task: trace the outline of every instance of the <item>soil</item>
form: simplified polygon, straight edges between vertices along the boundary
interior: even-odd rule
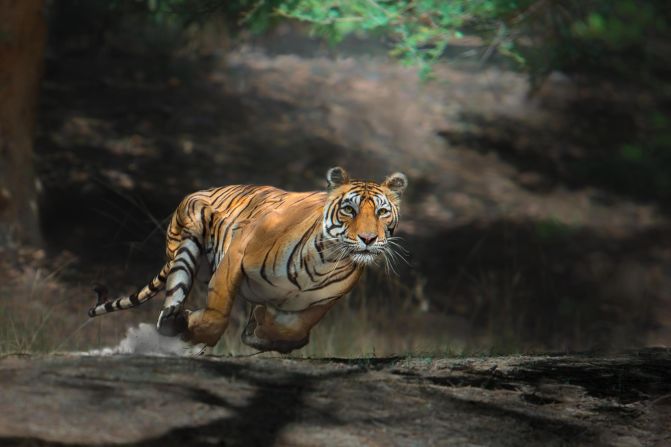
[[[480,358],[388,358],[303,360],[246,358],[106,356],[102,357],[70,354],[46,356],[6,356],[0,360],[0,380],[4,386],[0,398],[0,443],[5,446],[125,445],[142,446],[220,445],[233,446],[435,446],[662,446],[671,444],[671,350],[658,349],[603,356],[588,355],[524,356]]]

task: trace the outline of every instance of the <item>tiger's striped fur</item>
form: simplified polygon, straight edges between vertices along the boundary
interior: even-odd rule
[[[389,253],[394,244],[389,242],[398,222],[401,195],[407,184],[405,176],[399,173],[391,175],[382,183],[351,181],[343,168],[332,168],[327,172],[328,188],[326,192],[289,192],[267,186],[235,185],[196,192],[185,197],[173,215],[167,233],[166,250],[167,262],[156,277],[137,293],[108,302],[103,295],[89,313],[91,317],[136,306],[148,300],[164,289],[166,297],[157,325],[159,332],[166,335],[181,335],[194,343],[215,344],[226,329],[233,301],[237,295],[255,304],[242,337],[244,342],[261,350],[289,351],[307,344],[310,329],[319,321],[337,300],[351,290],[359,278],[364,266]],[[212,277],[208,289],[207,307],[193,312],[184,309],[183,304],[189,293],[203,254]]]

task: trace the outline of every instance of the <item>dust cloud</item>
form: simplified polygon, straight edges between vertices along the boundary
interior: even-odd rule
[[[126,335],[117,346],[91,350],[84,353],[90,355],[100,355],[104,356],[108,355],[131,354],[165,356],[192,356],[201,353],[203,349],[203,345],[192,345],[178,337],[168,337],[160,335],[153,324],[141,323],[137,326],[128,328]]]

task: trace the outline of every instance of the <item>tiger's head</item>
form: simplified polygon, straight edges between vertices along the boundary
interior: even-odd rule
[[[396,244],[392,237],[398,222],[401,196],[407,185],[407,177],[401,173],[395,173],[386,178],[382,183],[367,181],[350,180],[346,171],[338,166],[327,171],[328,197],[323,216],[323,232],[325,239],[335,246],[334,252],[341,259],[349,256],[354,263],[366,265],[370,264],[383,255],[393,255]]]

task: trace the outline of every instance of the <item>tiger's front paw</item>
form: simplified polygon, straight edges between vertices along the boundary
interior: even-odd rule
[[[188,328],[188,312],[182,309],[178,306],[173,305],[165,308],[160,313],[157,324],[157,330],[161,335],[173,337],[186,332]]]

